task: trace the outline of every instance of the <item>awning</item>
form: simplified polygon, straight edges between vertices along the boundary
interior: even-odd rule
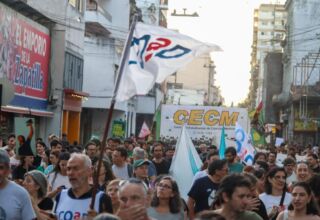
[[[7,105],[5,106],[1,106],[1,111],[14,113],[30,115],[45,117],[53,117],[54,115],[54,113],[49,111],[43,110],[34,109],[30,108],[21,107],[15,106]]]

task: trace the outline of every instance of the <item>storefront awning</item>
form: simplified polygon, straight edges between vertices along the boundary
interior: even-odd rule
[[[43,117],[53,117],[54,115],[54,113],[49,111],[35,109],[22,107],[7,105],[5,106],[1,106],[1,111],[14,113],[30,115],[38,116]]]

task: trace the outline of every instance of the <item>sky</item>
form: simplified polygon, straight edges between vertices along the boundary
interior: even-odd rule
[[[254,8],[258,8],[261,3],[285,3],[285,0],[169,0],[168,23],[168,28],[173,29],[177,29],[181,33],[185,34],[203,42],[213,43],[219,45],[223,50],[223,52],[215,52],[211,54],[216,66],[216,84],[221,87],[222,95],[225,99],[225,103],[228,107],[232,103],[236,105],[247,97],[249,90],[250,71],[251,49],[253,33],[253,16]],[[170,16],[175,8],[178,14],[183,14],[183,8],[187,8],[186,13],[191,14],[197,12],[200,17],[186,17]]]

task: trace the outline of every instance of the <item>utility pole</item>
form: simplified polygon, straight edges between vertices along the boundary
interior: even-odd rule
[[[213,92],[214,84],[214,80],[215,82],[214,76],[216,72],[215,71],[215,67],[217,66],[215,66],[213,61],[210,61],[209,65],[206,64],[202,67],[207,68],[209,68],[208,77],[209,75],[208,79],[209,77],[208,84],[208,101],[209,105],[212,105],[214,101],[214,93],[213,95],[214,91]]]

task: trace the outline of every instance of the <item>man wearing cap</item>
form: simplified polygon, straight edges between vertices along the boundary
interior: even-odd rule
[[[145,150],[139,147],[135,147],[133,151],[133,160],[135,161],[140,159],[144,159],[147,160],[147,156]],[[153,182],[156,178],[157,174],[156,172],[156,168],[154,164],[149,160],[148,161],[150,162],[148,168],[148,176],[149,180]]]
[[[31,220],[36,217],[32,207],[31,201],[29,197],[28,193],[24,188],[7,179],[10,173],[10,160],[8,154],[4,151],[0,149],[0,219],[6,219],[10,220],[15,219],[20,219]]]
[[[135,160],[133,164],[134,172],[134,177],[141,180],[141,181],[145,182],[147,186],[149,185],[148,172],[148,167],[150,164],[151,163],[147,160],[141,159],[137,160]]]

